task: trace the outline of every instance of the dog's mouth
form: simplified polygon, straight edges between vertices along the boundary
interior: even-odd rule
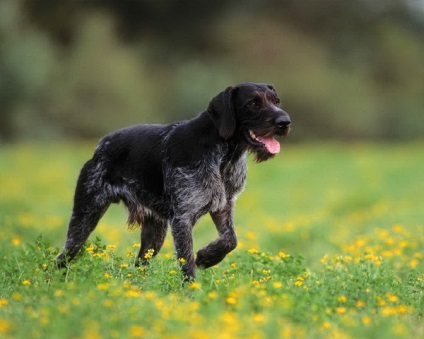
[[[280,142],[275,139],[274,135],[268,135],[260,136],[252,130],[246,130],[244,134],[244,135],[247,142],[251,145],[255,147],[260,147],[264,148],[271,154],[278,154],[280,151]]]

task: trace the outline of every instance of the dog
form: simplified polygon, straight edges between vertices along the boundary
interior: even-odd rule
[[[118,130],[102,138],[96,148],[93,156],[82,168],[76,186],[73,209],[68,228],[66,242],[62,252],[57,258],[58,268],[66,267],[82,247],[111,203],[123,202],[129,211],[128,224],[132,226],[141,225],[141,245],[136,264],[145,264],[148,257],[158,254],[164,242],[169,222],[175,248],[185,280],[195,280],[195,268],[206,268],[216,265],[238,245],[233,220],[236,199],[243,189],[246,178],[246,156],[249,151],[254,154],[257,162],[266,161],[280,152],[280,144],[274,137],[285,137],[289,133],[291,121],[289,115],[280,108],[280,100],[274,87],[266,84],[243,83],[225,89],[211,100],[207,109],[191,120],[167,124],[139,125]],[[198,251],[195,259],[193,252],[192,230],[198,219],[209,212],[219,234],[217,239]]]

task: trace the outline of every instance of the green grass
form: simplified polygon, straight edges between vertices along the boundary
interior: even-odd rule
[[[82,252],[67,271],[56,271],[53,260],[63,244],[72,203],[73,190],[80,167],[91,154],[94,145],[27,145],[3,146],[0,151],[0,336],[4,338],[253,338],[357,338],[408,338],[424,336],[424,224],[424,143],[405,144],[356,144],[286,145],[277,159],[261,164],[250,163],[246,189],[238,200],[235,220],[239,241],[239,247],[216,267],[198,272],[196,284],[183,285],[169,236],[159,255],[145,268],[134,268],[134,256],[138,253],[139,232],[125,230],[126,214],[122,206],[113,206],[104,217]],[[194,230],[196,250],[217,236],[210,218],[205,216]]]

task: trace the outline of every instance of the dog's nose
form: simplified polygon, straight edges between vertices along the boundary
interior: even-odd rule
[[[278,128],[283,129],[287,128],[290,124],[291,122],[289,117],[285,116],[281,116],[276,119],[275,124],[276,124]]]

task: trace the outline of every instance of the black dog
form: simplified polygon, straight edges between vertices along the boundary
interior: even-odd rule
[[[165,125],[140,125],[120,130],[106,136],[99,143],[92,158],[82,168],[77,184],[72,215],[63,252],[57,258],[57,267],[64,267],[79,251],[111,203],[123,202],[129,210],[128,224],[141,224],[141,248],[138,255],[139,261],[144,262],[146,253],[152,249],[155,256],[162,246],[170,223],[177,256],[180,260],[184,276],[189,280],[195,278],[195,267],[206,268],[219,263],[237,244],[233,221],[234,206],[237,195],[242,191],[246,177],[246,152],[250,151],[255,154],[258,162],[266,160],[279,153],[280,145],[274,135],[285,136],[289,133],[290,117],[279,106],[280,101],[273,86],[264,84],[244,83],[225,90],[212,99],[207,110],[191,120]],[[209,211],[219,234],[217,239],[198,251],[196,260],[193,253],[192,229],[198,219]]]

